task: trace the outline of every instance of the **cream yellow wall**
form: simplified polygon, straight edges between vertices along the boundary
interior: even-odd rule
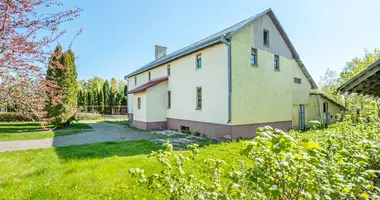
[[[171,92],[172,98],[171,108],[167,110],[167,118],[181,119],[222,124],[226,124],[228,120],[228,88],[227,55],[227,46],[224,44],[218,44],[195,53],[175,61],[171,62],[171,76],[169,77],[168,88]],[[196,87],[202,87],[202,110],[196,110]],[[196,61],[196,55],[200,53],[202,54],[202,69],[195,69]]]
[[[293,104],[309,104],[310,100],[311,85],[302,71],[296,62],[292,62],[293,76],[292,78],[291,76],[292,86],[292,100]],[[300,78],[301,80],[301,84],[294,83],[294,78]]]
[[[232,37],[232,123],[234,125],[271,122],[288,121],[292,121],[292,94],[293,72],[293,66],[295,61],[280,55],[280,65],[281,71],[274,71],[274,54],[267,50],[260,49],[254,46],[254,27],[252,23]],[[258,68],[251,65],[250,53],[252,48],[257,48],[258,54]]]
[[[147,122],[159,122],[166,121],[167,101],[167,81],[165,81],[158,84],[153,87],[147,89],[146,93],[147,98],[146,102],[147,112]]]
[[[146,92],[141,92],[139,93],[135,93],[133,96],[133,106],[134,113],[133,120],[139,121],[146,122],[147,118],[147,97]],[[138,104],[137,104],[139,96],[141,99],[141,107],[139,110],[137,107]]]
[[[166,111],[167,117],[169,118],[216,123],[222,124],[226,124],[228,120],[228,94],[227,47],[225,44],[217,44],[192,54],[183,57],[163,65],[150,70],[152,79],[167,76],[167,66],[170,65],[171,71],[167,84],[167,90],[170,90],[172,97],[171,108]],[[148,71],[137,75],[137,85],[134,85],[134,76],[129,78],[129,91],[148,82]],[[195,110],[196,106],[196,87],[202,87],[202,99],[203,101],[202,110]],[[200,52],[202,55],[202,69],[196,69],[196,57]],[[129,101],[128,105],[133,109],[128,111],[134,113],[135,105],[129,105],[135,103]],[[166,90],[163,95],[168,95]],[[165,110],[167,106],[165,102],[164,106]],[[132,95],[130,93],[129,100]]]
[[[306,110],[306,112],[310,113],[306,115],[306,123],[310,128],[311,124],[309,122],[313,120],[317,120],[323,123],[323,103],[326,102],[328,103],[328,110],[330,114],[330,123],[334,123],[336,121],[335,116],[335,115],[340,113],[341,112],[341,108],[327,99],[319,95],[311,95],[310,98],[310,108]]]

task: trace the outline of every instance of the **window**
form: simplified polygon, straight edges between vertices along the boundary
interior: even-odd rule
[[[134,81],[134,85],[137,85],[137,76],[135,76]]]
[[[171,68],[169,64],[167,67],[167,76],[170,76],[171,72]]]
[[[167,108],[170,109],[171,107],[171,91],[168,91],[167,96],[168,94],[168,103]]]
[[[280,65],[279,56],[278,55],[274,55],[274,69],[278,71],[280,70]]]
[[[188,126],[182,126],[181,124],[180,129],[180,131],[183,133],[187,133],[191,130],[190,129]]]
[[[200,54],[199,53],[196,57],[196,67],[197,69],[202,68],[202,55]]]
[[[294,83],[298,84],[302,84],[302,80],[299,78],[294,78]]]
[[[151,81],[151,72],[149,70],[148,75],[148,81]]]
[[[201,110],[202,108],[202,89],[201,87],[197,87],[196,90],[196,108],[197,110]]]
[[[137,102],[138,109],[141,109],[141,97],[138,97],[138,104]]]
[[[254,65],[258,66],[258,62],[257,49],[251,49],[251,64]]]
[[[263,43],[265,46],[269,46],[269,31],[264,29],[263,34]]]

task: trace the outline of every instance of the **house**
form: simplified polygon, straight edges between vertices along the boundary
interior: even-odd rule
[[[296,51],[272,10],[268,9],[258,15],[251,17],[191,45],[167,55],[167,47],[155,46],[155,60],[125,76],[128,81],[128,109],[130,121],[135,128],[150,130],[172,129],[173,130],[198,132],[212,138],[218,139],[222,137],[232,138],[255,137],[256,128],[267,125],[277,128],[286,129],[304,129],[310,120],[321,120],[324,116],[326,124],[342,108],[322,95],[310,94],[317,86],[305,67]]]

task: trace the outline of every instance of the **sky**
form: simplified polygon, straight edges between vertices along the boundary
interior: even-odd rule
[[[72,49],[77,57],[76,63],[78,74],[78,79],[87,79],[97,76],[106,79],[114,78],[121,80],[127,74],[154,60],[154,45],[159,44],[168,47],[168,53],[182,48],[269,8],[273,10],[296,49],[309,72],[317,83],[327,68],[340,72],[347,62],[356,57],[363,57],[365,48],[372,52],[375,48],[380,48],[380,28],[379,24],[380,14],[379,10],[380,0],[320,0],[316,1],[302,0],[182,0],[142,0],[138,1],[124,0],[110,0],[106,1],[94,0],[62,0],[65,8],[69,9],[77,7],[84,8],[80,18],[66,24],[62,27],[67,29],[67,33],[58,41],[64,48],[68,47],[77,30],[83,28],[83,33],[74,41]]]

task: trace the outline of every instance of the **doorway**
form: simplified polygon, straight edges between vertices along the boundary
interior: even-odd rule
[[[299,107],[299,128],[300,130],[304,130],[305,128],[305,106],[302,104],[300,104]]]
[[[329,103],[325,102],[323,104],[323,120],[325,125],[328,125],[329,123],[329,119],[330,121],[329,117],[328,104]]]

